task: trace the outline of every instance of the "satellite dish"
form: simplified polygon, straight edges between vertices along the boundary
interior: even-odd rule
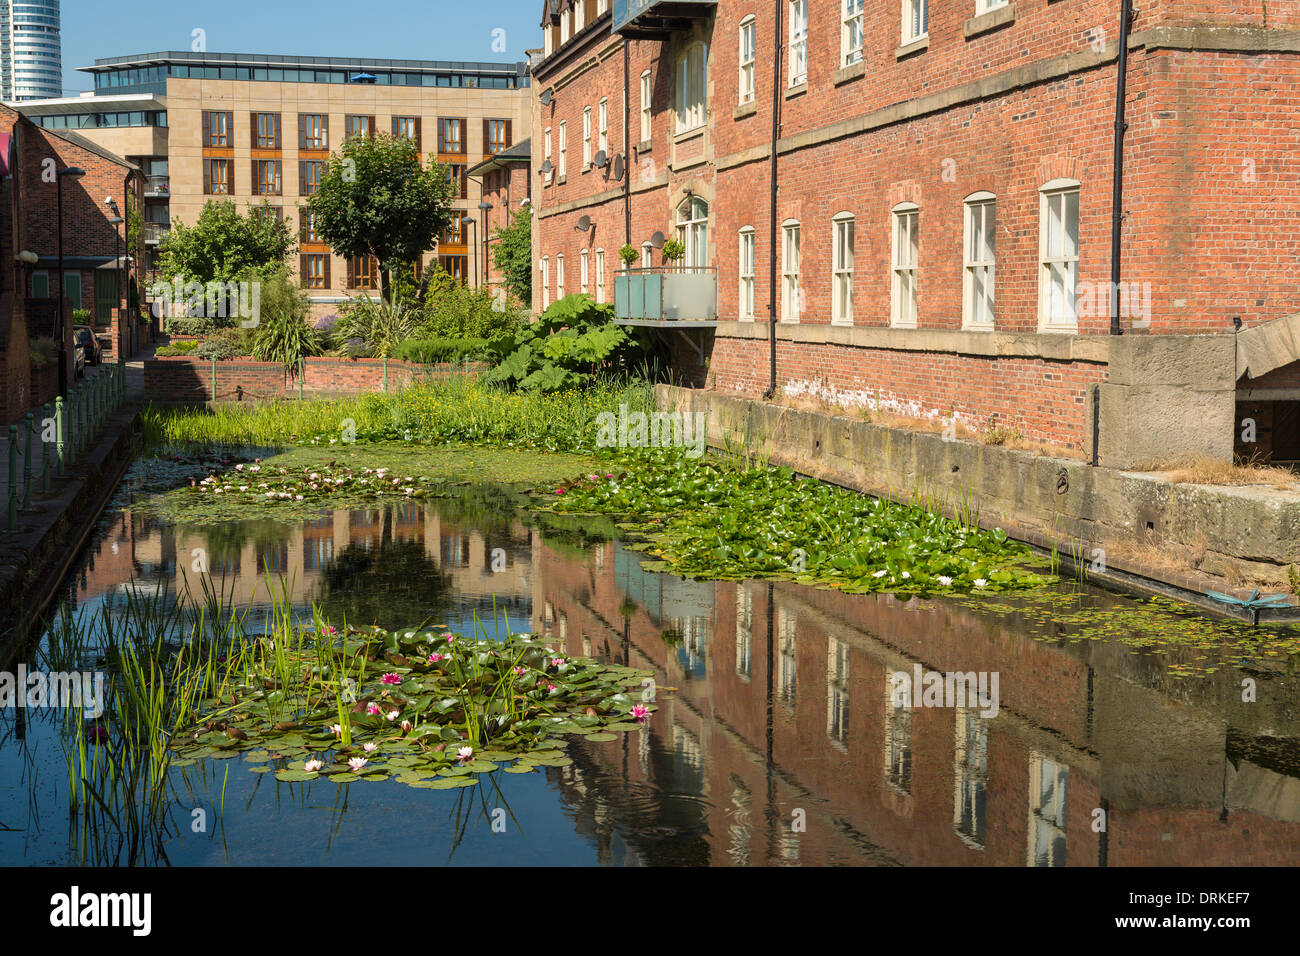
[[[612,164],[612,178],[621,181],[624,175],[625,170],[624,168],[625,164],[623,155],[620,154],[614,157]]]
[[[544,175],[548,174],[552,171],[553,167],[550,160],[545,160],[541,166],[539,171]]]
[[[605,168],[608,164],[608,158],[606,152],[603,150],[599,150],[592,159],[592,165],[597,168]]]
[[[656,231],[649,240],[652,247],[656,249],[660,249],[665,245],[666,237],[662,231]]]
[[[575,226],[575,231],[585,232],[590,230],[592,223],[590,216],[585,215],[580,218]]]
[[[542,106],[549,106],[553,100],[553,95],[552,90],[548,88],[541,93],[539,99]]]

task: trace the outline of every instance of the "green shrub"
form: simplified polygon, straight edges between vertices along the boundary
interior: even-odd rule
[[[419,311],[404,300],[395,297],[391,304],[376,299],[358,298],[344,306],[332,332],[331,339],[337,352],[342,355],[384,357],[392,356],[400,343],[415,336],[420,327],[422,317]],[[364,343],[364,349],[356,348],[357,342]]]
[[[42,368],[55,362],[57,350],[55,343],[52,337],[29,338],[29,349],[30,363],[33,368]]]
[[[630,244],[626,244],[619,249],[619,256],[625,266],[629,268],[633,266],[640,257],[640,251],[634,246]]]
[[[200,347],[201,343],[197,340],[182,340],[157,349],[155,354],[159,356],[180,356],[192,354]]]
[[[74,309],[72,313],[73,321],[74,325],[88,326],[92,324],[93,312],[89,309],[81,308],[79,309]]]
[[[587,294],[572,294],[553,303],[537,321],[522,328],[513,337],[499,337],[491,342],[492,351],[501,358],[500,364],[485,375],[485,381],[530,390],[552,391],[583,386],[599,373],[621,376],[642,370],[649,357],[642,331],[638,330],[631,335],[613,322],[613,308],[606,304],[598,304]]]
[[[422,364],[445,363],[443,362],[458,363],[467,358],[472,359],[481,358],[489,354],[489,340],[470,338],[433,338],[431,339],[412,339],[400,344],[393,353],[394,357],[405,361]]]
[[[426,287],[424,303],[424,318],[419,330],[422,338],[466,338],[489,339],[505,334],[514,333],[524,322],[523,312],[516,308],[510,308],[488,288],[470,289],[460,283],[439,267],[430,272]]]
[[[194,354],[208,360],[226,360],[251,355],[255,336],[253,330],[235,329],[227,329],[219,331],[203,341]]]
[[[282,269],[262,281],[258,322],[253,335],[251,354],[259,360],[280,362],[289,368],[295,367],[301,358],[321,353],[321,335],[307,322],[310,306],[307,296],[290,279],[287,271]]]

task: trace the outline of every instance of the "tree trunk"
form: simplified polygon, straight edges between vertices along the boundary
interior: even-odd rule
[[[387,268],[381,268],[380,276],[381,280],[381,298],[386,305],[391,305],[391,271]]]

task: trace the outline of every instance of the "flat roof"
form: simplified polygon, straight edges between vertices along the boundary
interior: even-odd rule
[[[9,105],[25,115],[66,115],[108,112],[122,112],[142,110],[166,110],[166,101],[164,96],[146,93],[112,94],[25,101]]]
[[[95,59],[93,66],[78,68],[82,71],[93,73],[129,68],[174,64],[199,65],[299,67],[320,67],[363,71],[382,70],[405,72],[471,72],[518,76],[527,74],[528,61],[509,62],[417,60],[232,53],[198,53],[190,51],[163,51]]]

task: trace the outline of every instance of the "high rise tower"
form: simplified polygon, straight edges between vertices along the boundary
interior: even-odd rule
[[[59,0],[0,0],[0,100],[12,102],[59,97],[62,92],[62,80]]]

